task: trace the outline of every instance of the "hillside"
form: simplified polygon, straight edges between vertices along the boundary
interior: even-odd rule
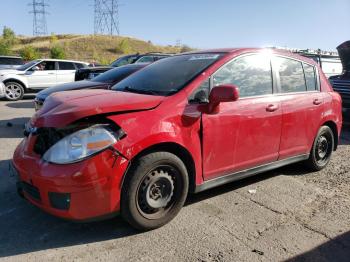
[[[55,36],[33,37],[25,37],[21,36],[17,38],[16,44],[13,46],[12,51],[15,54],[19,54],[22,49],[27,46],[32,46],[40,52],[40,57],[49,57],[50,48],[55,45],[55,46],[59,45],[63,48],[67,59],[71,59],[91,62],[92,61],[96,61],[104,64],[108,64],[117,58],[123,55],[133,53],[162,52],[177,53],[181,51],[181,47],[169,46],[163,46],[155,45],[148,41],[148,42],[134,38],[118,36],[94,35],[57,35]]]

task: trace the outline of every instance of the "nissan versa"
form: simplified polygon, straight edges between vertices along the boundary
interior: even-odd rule
[[[142,230],[154,229],[165,224],[175,217],[185,202],[188,193],[201,191],[255,174],[303,160],[310,170],[321,170],[327,165],[337,145],[342,123],[341,112],[341,98],[332,88],[317,64],[311,60],[285,51],[258,49],[222,49],[182,54],[160,60],[144,68],[113,86],[111,90],[92,90],[61,92],[48,97],[42,109],[37,112],[26,126],[25,137],[14,152],[12,169],[18,176],[17,191],[33,204],[52,214],[63,218],[81,221],[105,217],[118,213],[133,226]]]

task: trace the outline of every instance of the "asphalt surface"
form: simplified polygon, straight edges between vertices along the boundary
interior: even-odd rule
[[[342,134],[341,144],[328,167],[321,172],[307,173],[300,164],[290,166],[217,188],[189,197],[186,205],[175,219],[169,224],[159,229],[143,233],[134,230],[120,218],[86,224],[78,224],[61,220],[46,214],[17,196],[15,189],[15,183],[8,173],[8,164],[15,148],[22,138],[22,126],[34,112],[32,97],[18,102],[0,101],[0,260],[9,261],[79,261],[87,260],[138,261],[319,261],[350,261],[350,128],[345,128]]]

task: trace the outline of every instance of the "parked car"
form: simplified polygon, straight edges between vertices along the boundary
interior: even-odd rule
[[[5,84],[5,99],[14,101],[22,99],[25,93],[31,90],[39,90],[59,84],[75,81],[74,80],[75,71],[80,68],[87,67],[88,64],[84,62],[65,60],[46,59],[39,59],[27,63],[15,69],[9,70],[0,70],[0,81]]]
[[[349,122],[350,116],[350,41],[346,41],[337,47],[338,52],[342,63],[343,68],[343,72],[341,74],[334,76],[330,77],[330,81],[333,87],[333,89],[341,95],[343,104],[343,110],[344,118],[345,116]]]
[[[115,67],[117,67],[129,64],[138,63],[151,63],[163,58],[168,57],[172,54],[156,53],[147,53],[145,54],[136,54],[123,56],[112,62],[110,66],[92,67],[84,68],[77,70],[76,74],[75,75],[75,81],[78,81],[87,79],[91,79]]]
[[[337,147],[342,123],[340,96],[332,88],[320,67],[314,61],[289,52],[242,48],[244,49],[222,49],[181,54],[153,63],[121,81],[109,90],[94,90],[61,92],[49,96],[43,106],[27,124],[25,132],[26,137],[14,151],[12,172],[18,175],[18,192],[33,204],[54,215],[68,219],[83,220],[112,215],[120,212],[123,218],[136,228],[146,230],[160,227],[174,218],[184,204],[188,193],[203,191],[220,185],[303,160],[309,169],[316,171],[326,167]]]
[[[13,56],[0,56],[0,69],[11,69],[16,68],[24,64],[23,59],[21,57]]]
[[[115,68],[96,77],[90,80],[80,81],[63,84],[48,88],[41,91],[36,95],[34,102],[36,111],[41,108],[46,98],[50,95],[57,92],[84,89],[108,89],[115,84],[130,75],[141,69],[147,65],[147,63],[140,63],[136,64],[132,64],[119,67]]]

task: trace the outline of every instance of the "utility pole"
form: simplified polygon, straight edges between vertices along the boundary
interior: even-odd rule
[[[34,0],[28,5],[30,5],[32,9],[29,13],[33,13],[33,35],[36,36],[40,36],[47,35],[47,31],[46,14],[48,14],[45,8],[49,6],[45,2],[45,0]]]
[[[119,4],[118,0],[94,0],[94,34],[106,34],[113,35],[115,34],[119,35]]]

